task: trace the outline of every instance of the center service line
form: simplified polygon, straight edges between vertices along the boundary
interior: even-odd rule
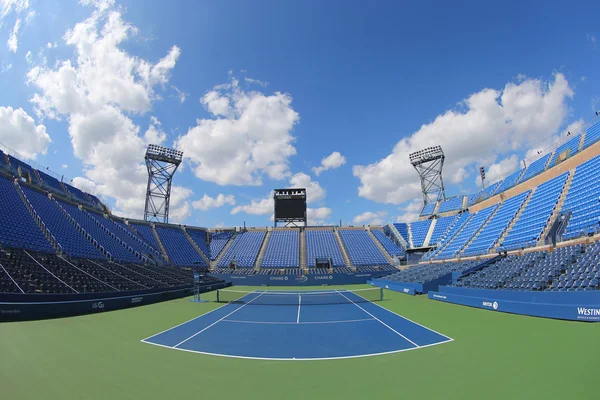
[[[301,301],[301,297],[299,294],[298,310],[297,316],[297,320],[296,323],[299,323],[300,319],[300,315]]]

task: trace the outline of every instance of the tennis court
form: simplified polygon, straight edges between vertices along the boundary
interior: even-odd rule
[[[367,289],[294,292],[276,291],[258,291],[246,292],[226,289],[217,291],[217,300],[226,304],[210,312],[142,340],[141,342],[178,350],[227,357],[280,360],[318,360],[372,356],[418,349],[452,341],[452,339],[386,309],[378,304],[383,298],[383,290],[378,288]]]

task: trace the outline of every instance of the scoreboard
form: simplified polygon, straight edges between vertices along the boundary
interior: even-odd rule
[[[307,207],[306,202],[306,188],[292,188],[290,189],[276,189],[274,192],[274,213],[275,225],[276,227],[278,222],[283,222],[289,225],[299,222],[306,225],[306,211]]]

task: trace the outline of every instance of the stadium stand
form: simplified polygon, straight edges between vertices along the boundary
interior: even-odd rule
[[[45,252],[54,252],[55,250],[44,236],[41,231],[32,218],[18,193],[14,183],[9,179],[0,175],[0,244],[5,247],[16,247]]]
[[[8,157],[10,164],[12,170],[18,175],[18,168],[21,168],[22,171],[26,171],[30,175],[32,179],[35,179],[34,176],[33,170],[29,165],[14,157],[10,155],[8,155]],[[36,182],[34,181],[34,183],[38,183]]]
[[[223,249],[232,237],[233,237],[234,233],[233,231],[227,231],[223,232],[211,232],[210,251],[210,258],[212,262],[217,259]]]
[[[453,211],[461,210],[463,205],[464,196],[455,196],[444,201],[440,201],[440,204],[438,208],[438,213],[443,213]]]
[[[207,267],[208,265],[201,255],[196,251],[192,245],[187,239],[183,230],[178,227],[157,226],[155,228],[160,239],[163,244],[169,258],[174,265],[182,267],[185,266],[198,266]]]
[[[578,166],[576,170],[564,203],[561,210],[570,210],[572,215],[569,221],[566,232],[563,238],[567,239],[583,235],[591,234],[598,231],[600,227],[600,198],[598,194],[600,190],[600,181],[597,176],[600,176],[600,156],[597,156],[592,159]]]
[[[550,159],[551,154],[546,154],[539,159],[529,164],[529,165],[523,174],[518,181],[518,183],[521,183],[532,178],[545,170],[549,159]]]
[[[264,257],[260,267],[271,268],[293,268],[299,266],[299,231],[295,229],[293,230],[273,231],[269,239]]]
[[[253,268],[255,263],[263,241],[267,231],[242,231],[233,239],[234,241],[218,264],[219,267],[225,267],[229,266],[231,262],[236,262],[237,267],[246,268]]]
[[[357,266],[380,265],[388,264],[387,260],[372,240],[368,233],[364,230],[348,230],[340,229],[339,233],[353,265]]]
[[[435,245],[440,242],[445,235],[452,226],[461,216],[456,215],[454,216],[450,216],[438,218],[430,239],[429,244],[430,246]]]
[[[426,220],[424,221],[417,221],[410,224],[412,235],[413,247],[422,247],[425,239],[429,230],[431,224],[431,220]]]
[[[433,264],[424,264],[415,266],[411,268],[384,276],[382,279],[399,282],[422,283],[429,282],[453,272],[462,272],[478,264],[478,261],[464,261],[462,262],[452,262]]]
[[[188,234],[194,242],[206,257],[208,260],[210,257],[210,251],[208,245],[206,241],[206,231],[202,230],[187,228],[186,230]]]
[[[499,205],[493,205],[482,210],[472,215],[464,225],[461,231],[457,233],[455,237],[451,239],[436,257],[439,259],[455,257],[461,250],[481,228],[491,215],[495,212]]]
[[[38,170],[37,172],[41,178],[44,187],[59,194],[64,195],[66,194],[63,187],[62,186],[61,182],[59,181],[55,178],[43,172]]]
[[[495,194],[493,195],[499,194],[511,188],[516,185],[519,180],[519,179],[523,172],[523,168],[511,174],[511,175],[505,178],[497,188],[493,194]]]
[[[501,249],[506,250],[522,247],[528,247],[536,244],[542,232],[546,226],[556,206],[569,174],[565,173],[557,177],[538,186],[536,191],[532,196],[529,202],[506,237],[501,245]]]
[[[433,214],[434,211],[436,206],[437,202],[431,202],[423,206],[423,208],[421,214],[423,216],[427,216]]]
[[[129,226],[134,229],[141,238],[149,244],[155,249],[160,251],[160,247],[153,233],[151,226],[146,224],[141,223],[137,223],[129,222]]]
[[[384,234],[382,230],[376,229],[371,229],[371,231],[377,240],[379,241],[390,256],[397,256],[402,257],[405,253],[404,249],[403,249],[390,240],[391,239]]]
[[[498,210],[486,224],[477,234],[469,245],[462,252],[464,256],[484,254],[488,253],[500,238],[516,215],[531,191],[527,191],[507,200],[499,206]]]
[[[110,224],[111,222],[115,225],[126,235],[132,239],[127,242],[132,246],[133,249],[137,251],[141,254],[151,254],[156,257],[162,258],[160,251],[154,248],[149,244],[138,236],[123,220],[112,218],[107,218],[109,221],[105,224]]]
[[[393,223],[394,226],[407,243],[411,243],[409,241],[408,226],[406,223]]]
[[[306,229],[306,236],[307,266],[312,267],[316,267],[316,258],[330,258],[333,267],[345,267],[343,257],[337,242],[333,230],[316,230]]]
[[[576,154],[579,149],[579,145],[581,141],[581,135],[577,135],[568,141],[559,146],[553,154],[548,165],[548,169],[549,168],[553,167],[561,161],[560,157],[563,155],[565,159],[570,157]]]
[[[584,141],[582,150],[587,148],[596,142],[600,137],[600,120],[586,130]]]

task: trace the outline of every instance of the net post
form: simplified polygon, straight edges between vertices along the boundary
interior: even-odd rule
[[[220,301],[219,294],[220,296],[220,291],[221,290],[217,289],[216,294],[217,299],[217,303],[221,302]]]
[[[384,296],[383,289],[384,288],[380,288],[380,299],[378,300],[383,301]]]

